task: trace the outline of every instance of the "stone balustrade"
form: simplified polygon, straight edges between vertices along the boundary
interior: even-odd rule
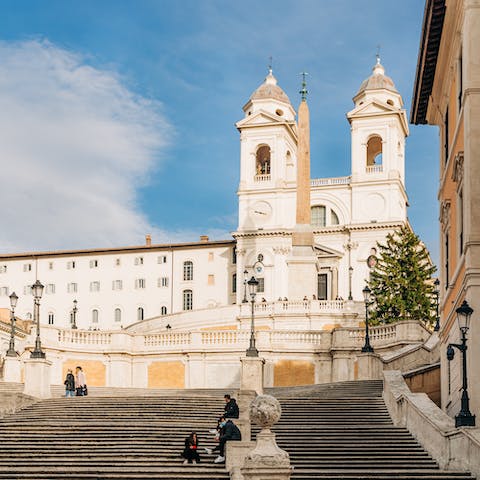
[[[340,185],[346,185],[350,183],[351,181],[351,176],[344,176],[342,177],[321,178],[319,179],[311,179],[311,187],[323,186]]]

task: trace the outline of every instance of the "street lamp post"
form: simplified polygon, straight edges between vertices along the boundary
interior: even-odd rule
[[[438,331],[440,330],[440,326],[439,305],[439,298],[440,292],[439,288],[440,282],[438,278],[434,281],[434,284],[435,288],[434,292],[436,303],[436,322],[434,327],[434,331]]]
[[[454,357],[454,348],[457,348],[462,354],[462,386],[461,409],[459,413],[455,418],[455,427],[468,426],[475,426],[475,415],[472,415],[469,409],[469,400],[467,386],[467,359],[466,355],[467,347],[466,343],[467,341],[466,335],[469,328],[470,318],[473,312],[473,310],[468,304],[466,300],[464,300],[461,306],[456,309],[458,323],[461,333],[461,344],[449,344],[447,348],[447,358],[450,362]]]
[[[348,300],[353,300],[352,291],[352,284],[353,268],[351,265],[349,268],[349,291]]]
[[[16,323],[15,314],[15,309],[18,300],[18,296],[14,292],[8,297],[10,298],[11,312],[10,318],[11,322],[11,333],[9,347],[8,351],[6,352],[6,356],[13,357],[17,357],[17,353],[15,350],[15,321]]]
[[[247,294],[247,279],[248,271],[245,269],[243,273],[244,273],[244,279],[243,283],[244,285],[244,297],[242,303],[248,303]]]
[[[36,334],[35,349],[31,353],[30,358],[45,358],[45,353],[41,350],[40,329],[40,321],[39,317],[40,299],[41,299],[44,287],[38,279],[32,286],[32,291],[34,298],[34,321],[36,324]]]
[[[374,351],[373,347],[370,344],[369,332],[368,313],[368,309],[371,302],[370,301],[371,291],[367,284],[362,291],[364,296],[365,306],[365,343],[361,350],[362,353],[373,353]]]
[[[76,315],[78,310],[77,305],[77,301],[76,298],[73,302],[72,317],[72,324],[71,328],[73,329],[77,329],[78,328],[76,324]]]
[[[258,286],[259,282],[252,276],[250,280],[246,283],[248,284],[251,301],[251,325],[250,342],[249,347],[246,351],[246,357],[258,357],[258,351],[255,344],[256,343],[255,339],[254,316],[254,308],[256,293],[256,287]]]

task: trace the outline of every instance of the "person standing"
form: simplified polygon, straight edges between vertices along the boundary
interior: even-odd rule
[[[76,396],[84,396],[86,393],[86,389],[87,387],[86,382],[86,378],[81,366],[76,366],[75,384]]]
[[[73,374],[71,369],[68,369],[65,381],[64,380],[65,390],[65,397],[74,397],[75,395],[75,378]]]

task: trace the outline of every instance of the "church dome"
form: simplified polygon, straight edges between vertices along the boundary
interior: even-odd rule
[[[277,81],[273,74],[271,68],[263,84],[258,87],[253,93],[250,98],[251,101],[263,99],[274,99],[280,101],[284,103],[290,104],[290,100],[283,90],[277,85]]]
[[[372,90],[385,89],[393,92],[398,93],[393,81],[390,77],[386,76],[384,67],[381,64],[378,56],[376,65],[372,68],[372,75],[363,81],[355,97],[368,90]]]

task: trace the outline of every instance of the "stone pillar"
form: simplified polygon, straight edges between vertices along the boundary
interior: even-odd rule
[[[355,380],[377,380],[383,378],[383,364],[381,359],[378,354],[372,353],[366,352],[368,353],[361,353],[357,355],[357,368],[356,370],[357,374]]]
[[[6,356],[4,360],[3,369],[3,381],[8,382],[12,382],[21,383],[21,362],[19,357],[10,357]]]
[[[263,369],[265,361],[263,358],[257,357],[243,357],[240,359],[242,365],[240,386],[240,390],[252,390],[259,394],[263,394]]]
[[[250,411],[250,417],[254,422],[263,428],[257,436],[255,448],[246,455],[243,466],[240,471],[245,480],[289,480],[293,469],[290,464],[289,454],[285,451],[279,448],[275,440],[275,434],[269,429],[280,419],[281,413],[281,406],[277,399],[269,395],[260,395],[252,403]]]
[[[25,384],[23,394],[39,398],[51,398],[50,383],[50,368],[53,363],[47,360],[39,358],[40,359],[28,359],[24,361],[25,375]]]

